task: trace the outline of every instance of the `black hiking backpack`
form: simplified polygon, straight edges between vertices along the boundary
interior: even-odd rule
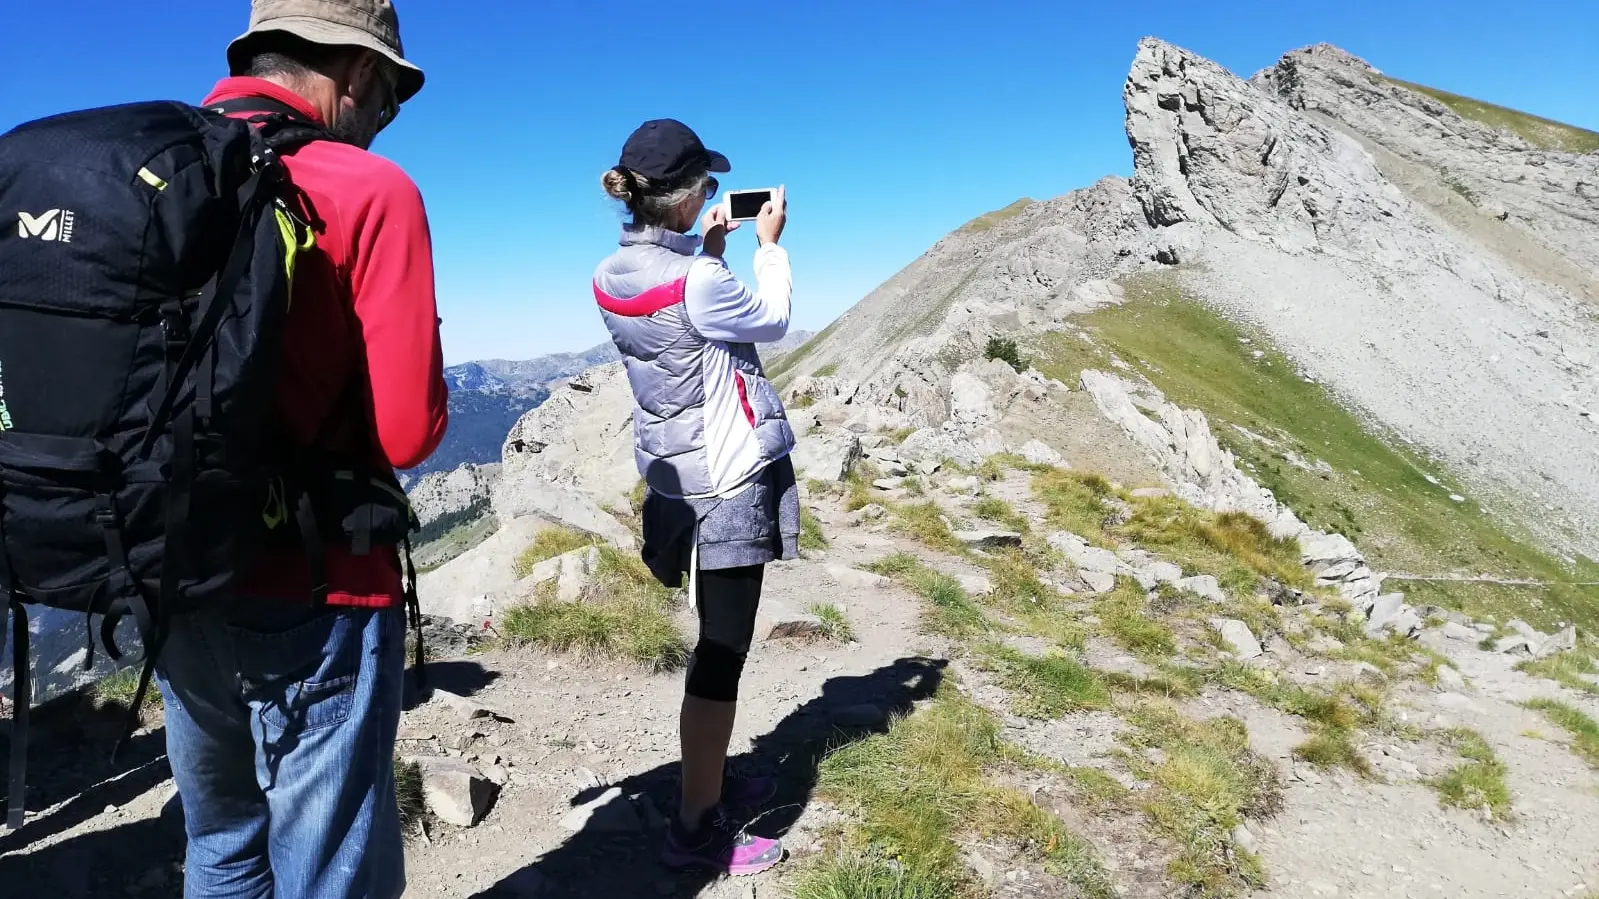
[[[134,618],[144,655],[139,687],[119,749],[131,734],[172,617],[228,599],[235,575],[268,540],[291,540],[308,550],[315,602],[327,598],[320,556],[326,540],[353,544],[357,553],[376,545],[406,545],[407,602],[415,625],[418,617],[407,534],[416,524],[392,471],[374,474],[344,460],[287,458],[272,425],[273,396],[296,256],[315,243],[277,153],[330,135],[271,101],[252,99],[207,109],[176,102],[141,103],[68,113],[24,124],[0,137],[0,597],[12,615],[14,675],[8,826],[23,823],[28,709],[31,699],[27,604],[80,613],[85,621],[86,668],[92,667],[96,636],[111,658],[122,658],[113,635],[120,621]],[[221,114],[252,113],[249,121]]]

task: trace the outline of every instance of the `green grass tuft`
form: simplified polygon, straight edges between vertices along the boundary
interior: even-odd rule
[[[1089,899],[1112,899],[1116,891],[1088,845],[1019,790],[998,785],[985,776],[987,770],[1011,760],[1015,754],[1000,738],[1000,727],[991,715],[947,689],[921,711],[893,723],[887,732],[839,748],[820,765],[818,793],[856,815],[858,822],[853,838],[855,857],[841,873],[835,869],[819,882],[806,878],[801,889],[830,885],[837,897],[857,894],[836,892],[839,885],[859,884],[862,865],[874,866],[873,859],[893,860],[901,876],[915,884],[940,889],[939,896],[960,896],[971,882],[959,858],[961,841],[972,836],[1001,842],[1037,859]],[[868,885],[884,883],[883,871],[864,881]],[[799,892],[799,896],[830,896],[819,892]],[[820,871],[829,871],[825,857]]]
[[[945,899],[960,895],[962,885],[955,877],[939,872],[908,868],[896,860],[862,852],[841,850],[827,853],[812,864],[800,877],[793,894],[796,899]]]
[[[1373,773],[1370,764],[1354,745],[1349,731],[1336,728],[1323,727],[1316,730],[1311,737],[1293,749],[1294,757],[1323,770],[1337,769],[1341,768],[1351,770],[1364,777],[1370,777]]]
[[[799,538],[800,548],[807,550],[823,550],[829,546],[829,541],[826,536],[820,521],[809,508],[801,506],[800,515],[800,522],[801,528]]]
[[[1525,703],[1526,707],[1541,712],[1553,723],[1566,730],[1573,738],[1572,749],[1592,767],[1599,768],[1599,723],[1578,709],[1568,704],[1548,699],[1536,699]]]
[[[1046,506],[1048,524],[1053,528],[1070,531],[1097,545],[1106,546],[1108,538],[1105,532],[1112,511],[1103,502],[1114,494],[1109,482],[1100,475],[1072,470],[1050,469],[1033,474],[1032,483],[1033,494]]]
[[[816,616],[821,621],[823,637],[840,642],[848,642],[855,639],[855,633],[843,611],[837,606],[831,603],[814,603],[809,608],[809,614]]]
[[[1004,686],[1015,695],[1014,708],[1017,714],[1032,718],[1047,719],[1057,718],[1074,711],[1107,709],[1111,704],[1111,693],[1099,675],[1092,669],[1072,659],[1057,655],[1034,657],[1000,644],[989,644],[978,648],[979,655],[997,671]]]
[[[1280,778],[1272,763],[1249,750],[1247,729],[1237,718],[1219,717],[1202,722],[1190,721],[1166,703],[1146,702],[1129,711],[1128,718],[1135,730],[1121,738],[1136,749],[1159,748],[1162,754],[1158,763],[1139,755],[1130,756],[1136,775],[1155,784],[1140,800],[1153,826],[1174,843],[1178,853],[1167,873],[1202,896],[1231,896],[1266,885],[1259,859],[1231,844],[1231,831],[1247,817],[1266,818],[1280,810],[1282,798]]]
[[[122,669],[96,683],[91,689],[91,696],[95,705],[99,707],[114,707],[127,710],[133,705],[141,673],[138,667]],[[162,708],[163,704],[162,696],[153,677],[144,696],[141,713]]]
[[[1429,784],[1438,792],[1441,804],[1467,809],[1488,808],[1498,820],[1505,820],[1511,816],[1512,797],[1506,780],[1507,768],[1498,758],[1489,744],[1477,733],[1465,728],[1455,728],[1445,733],[1445,738],[1465,761],[1443,776],[1433,779]]]
[[[408,830],[421,819],[426,810],[420,769],[418,763],[405,761],[396,755],[393,760],[393,767],[395,791],[402,828]]]
[[[1157,617],[1146,613],[1144,591],[1136,582],[1125,578],[1118,578],[1115,589],[1094,601],[1094,612],[1101,620],[1101,627],[1110,638],[1127,650],[1147,659],[1164,659],[1173,655],[1177,649],[1175,637],[1170,627]]]
[[[599,540],[593,535],[566,527],[552,526],[539,531],[535,536],[531,545],[518,556],[515,563],[515,570],[518,578],[527,577],[537,564],[568,552],[596,544]]]
[[[931,548],[958,555],[966,554],[966,547],[955,538],[940,509],[932,500],[918,503],[893,504],[890,509],[896,527]]]
[[[1029,523],[1026,517],[1020,514],[1005,500],[994,497],[983,496],[972,507],[972,513],[979,517],[1002,524],[1011,530],[1026,534],[1029,530]]]
[[[1210,571],[1230,592],[1250,592],[1262,576],[1273,578],[1283,583],[1304,588],[1313,586],[1313,578],[1301,562],[1298,541],[1273,539],[1262,522],[1243,512],[1208,513],[1174,497],[1133,498],[1134,515],[1117,530],[1118,534],[1152,550],[1190,570]]]
[[[672,594],[656,581],[641,561],[609,545],[599,546],[599,563],[583,598],[568,603],[554,597],[555,583],[545,583],[533,602],[507,608],[501,618],[500,629],[510,644],[532,644],[549,650],[605,658],[631,660],[655,672],[679,668],[687,661],[689,648],[671,616]]]
[[[936,632],[951,636],[970,636],[985,633],[990,628],[982,610],[973,603],[959,583],[954,578],[932,569],[908,553],[897,553],[864,567],[869,570],[892,578],[920,595],[931,604],[928,617],[929,627]]]
[[[1591,678],[1599,674],[1599,666],[1586,650],[1573,650],[1556,654],[1544,659],[1523,661],[1516,666],[1516,670],[1555,681],[1570,689],[1599,696],[1599,684]]]

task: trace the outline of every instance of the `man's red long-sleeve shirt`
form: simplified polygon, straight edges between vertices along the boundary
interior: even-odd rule
[[[276,414],[288,433],[304,447],[323,437],[326,449],[349,452],[369,446],[374,467],[412,468],[424,461],[441,443],[448,421],[429,226],[419,189],[399,166],[350,144],[319,140],[282,155],[316,236],[316,247],[298,257],[278,379]],[[390,607],[399,602],[402,582],[396,553],[385,549],[358,558],[339,546],[327,547],[328,603],[341,606]],[[301,600],[310,595],[311,579],[305,553],[297,550],[271,550],[240,580],[240,594]],[[204,104],[261,96],[287,105],[308,119],[321,123],[318,112],[293,92],[266,80],[235,76],[218,82]],[[353,378],[366,405],[365,418],[326,423]]]

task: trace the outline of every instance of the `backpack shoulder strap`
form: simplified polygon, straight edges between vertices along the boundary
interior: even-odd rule
[[[208,111],[228,116],[242,116],[246,120],[261,126],[261,137],[268,147],[277,150],[317,140],[333,140],[333,136],[326,128],[306,117],[292,106],[270,98],[258,96],[245,96],[222,101],[205,107]]]

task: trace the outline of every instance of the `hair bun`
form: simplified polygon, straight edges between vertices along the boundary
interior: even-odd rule
[[[632,180],[627,173],[618,168],[613,168],[602,174],[602,186],[609,196],[617,200],[627,203],[633,201]]]

